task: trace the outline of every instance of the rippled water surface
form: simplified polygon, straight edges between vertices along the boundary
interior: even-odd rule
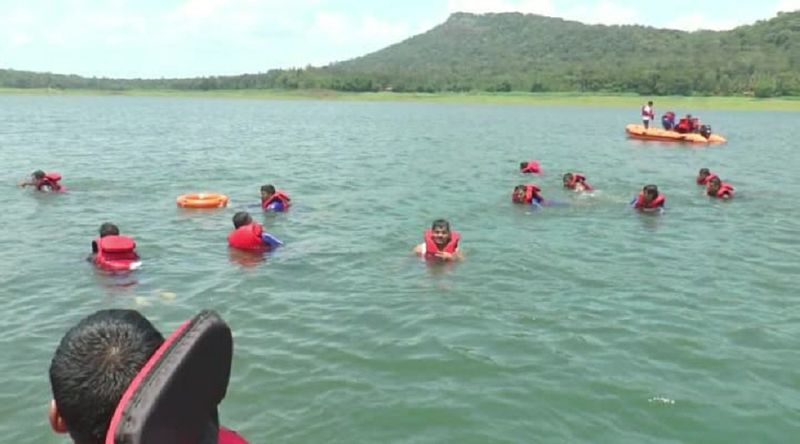
[[[706,111],[700,116],[731,141],[722,147],[693,148],[625,140],[622,128],[636,119],[638,109],[374,103],[251,101],[115,97],[0,97],[0,207],[0,326],[0,375],[0,435],[6,443],[64,443],[49,431],[44,410],[50,395],[46,368],[61,335],[81,318],[100,308],[137,307],[166,333],[204,307],[218,310],[235,332],[235,354],[231,384],[221,410],[223,422],[258,443],[450,442],[667,443],[794,442],[800,429],[800,299],[796,287],[800,244],[797,113]],[[233,213],[257,202],[259,186],[270,182],[288,191],[296,204],[287,215],[253,215],[287,245],[261,263],[246,263],[225,248]],[[136,239],[145,266],[128,278],[101,276],[84,260],[98,226],[111,220]],[[429,266],[409,254],[432,219],[446,216],[461,233],[467,260],[453,267]],[[546,173],[535,179],[547,196],[570,205],[533,212],[509,204],[510,189],[528,179],[517,172],[518,161],[539,158]],[[709,201],[694,183],[694,174],[706,165],[737,186],[737,198],[730,202]],[[668,211],[660,217],[636,215],[625,206],[642,185],[653,182],[667,194]],[[49,195],[15,188],[15,182],[37,168],[62,172],[69,194]],[[176,209],[176,195],[202,190],[228,193],[232,205],[216,212]],[[599,191],[589,197],[561,191],[560,172],[582,170]]]

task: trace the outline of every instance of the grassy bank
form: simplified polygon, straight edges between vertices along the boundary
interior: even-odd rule
[[[72,89],[63,90],[55,89],[24,89],[0,88],[0,94],[86,96],[109,95],[134,96],[210,98],[252,99],[267,100],[309,100],[428,102],[441,103],[463,103],[509,105],[597,106],[602,107],[639,107],[648,99],[653,100],[657,109],[661,110],[672,109],[686,111],[701,109],[800,111],[800,97],[760,99],[748,97],[693,97],[671,96],[649,98],[633,94],[620,94],[616,95],[569,93],[484,93],[396,93],[388,92],[366,93],[352,93],[324,90],[224,90],[202,91],[154,90],[135,90],[115,91]]]

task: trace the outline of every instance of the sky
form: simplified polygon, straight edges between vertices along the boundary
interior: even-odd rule
[[[723,30],[773,17],[780,11],[800,10],[800,0],[688,0],[647,1],[621,0],[211,0],[0,0],[0,68],[118,78],[162,78],[257,73],[276,68],[319,66],[364,55],[428,30],[445,21],[453,12],[516,12],[540,14],[595,24],[637,24],[690,31],[700,29]]]

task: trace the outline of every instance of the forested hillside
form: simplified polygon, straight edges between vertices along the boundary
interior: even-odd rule
[[[389,90],[399,92],[529,91],[634,92],[647,95],[753,95],[764,97],[800,94],[800,10],[728,31],[709,31],[687,32],[638,26],[589,25],[549,17],[511,13],[477,15],[464,13],[453,14],[446,22],[427,32],[363,57],[318,68],[273,70],[263,74],[185,79],[137,80],[98,79],[4,70],[0,70],[0,86],[25,88],[32,87],[113,89],[186,89],[317,88],[347,91],[370,91]]]

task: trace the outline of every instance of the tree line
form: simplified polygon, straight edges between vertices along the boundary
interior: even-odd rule
[[[355,92],[380,91],[409,92],[558,92],[637,93],[644,95],[750,95],[759,97],[800,96],[800,14],[799,10],[728,31],[685,32],[638,26],[615,26],[589,25],[553,18],[512,13],[479,15],[456,13],[444,23],[427,32],[366,56],[321,67],[274,70],[265,73],[178,79],[110,79],[8,70],[0,70],[0,86],[16,88],[64,88],[116,90],[141,89],[207,90],[276,89],[324,89]]]

